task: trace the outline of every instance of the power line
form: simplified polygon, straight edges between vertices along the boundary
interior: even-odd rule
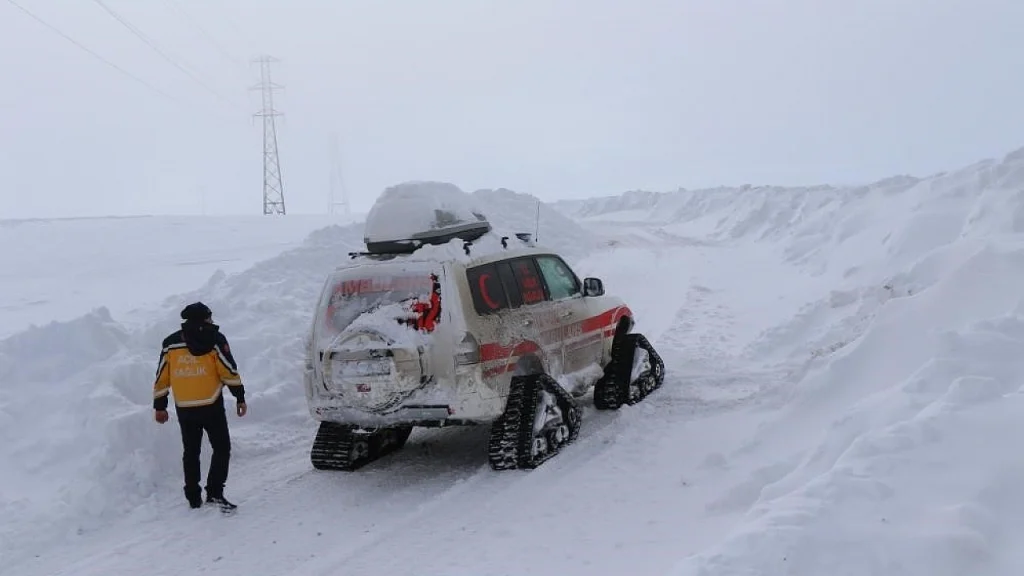
[[[152,49],[165,60],[185,74],[198,84],[206,89],[229,105],[235,106],[233,103],[225,98],[194,75],[161,50],[158,46],[136,27],[110,8],[101,0],[92,0],[98,5]]]
[[[13,6],[74,45],[127,77],[137,82],[160,95],[176,103],[180,104],[182,103],[178,100],[140,78],[130,73],[82,44],[22,6],[13,0],[6,0]]]
[[[198,32],[213,46],[216,48],[225,59],[244,69],[246,68],[245,64],[240,60],[231,55],[206,29],[199,24],[197,20],[190,15],[176,0],[164,0],[164,3],[180,14],[186,20],[195,27]]]
[[[237,36],[248,42],[246,43],[252,45],[251,38],[248,33],[244,32],[242,27],[240,27],[234,19],[228,15],[228,12],[222,11],[219,12],[219,16],[223,23],[227,24],[227,26],[233,30],[236,36]]]

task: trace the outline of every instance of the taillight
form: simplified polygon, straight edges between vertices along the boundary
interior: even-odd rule
[[[480,362],[479,346],[477,341],[471,333],[466,333],[456,349],[455,359],[458,365],[462,365],[475,364]]]

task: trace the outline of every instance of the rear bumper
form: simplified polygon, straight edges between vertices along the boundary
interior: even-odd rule
[[[413,426],[436,427],[466,423],[461,421],[452,421],[450,408],[446,406],[405,406],[393,411],[379,414],[361,411],[356,409],[330,406],[317,406],[310,409],[316,420],[369,428],[400,426]]]
[[[309,412],[315,420],[369,428],[377,427],[406,426],[434,427],[483,424],[491,421],[502,413],[504,407],[501,399],[495,396],[476,378],[458,375],[455,383],[432,382],[415,391],[397,405],[381,411],[363,409],[346,402],[345,396],[327,392],[317,381],[312,370],[307,370],[303,376]]]

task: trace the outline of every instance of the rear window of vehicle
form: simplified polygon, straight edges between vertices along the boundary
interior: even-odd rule
[[[509,307],[508,297],[498,270],[498,266],[492,263],[474,267],[467,270],[467,280],[469,284],[475,310],[479,314],[487,314],[496,312]]]
[[[349,328],[359,317],[381,316],[376,321],[386,328],[397,324],[399,318],[412,320],[418,313],[414,308],[415,304],[430,304],[436,273],[432,268],[421,266],[398,266],[389,268],[361,269],[347,269],[334,272],[327,281],[319,305],[316,327],[316,338],[329,339]]]
[[[548,297],[535,262],[532,258],[517,258],[478,266],[467,270],[467,278],[471,292],[475,310],[480,314],[487,314],[510,308],[517,308],[523,305],[530,305],[545,301]]]
[[[523,304],[521,295],[518,287],[518,283],[513,272],[511,265],[508,261],[496,262],[498,272],[509,301],[509,307],[514,308],[518,308]]]

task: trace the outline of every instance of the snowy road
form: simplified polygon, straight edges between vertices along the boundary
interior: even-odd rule
[[[24,574],[98,575],[146,570],[149,574],[194,573],[207,569],[226,574],[523,574],[540,565],[567,566],[567,573],[623,573],[641,566],[643,573],[662,573],[684,554],[698,551],[722,536],[736,516],[709,514],[702,508],[718,488],[718,477],[727,472],[715,464],[752,432],[755,420],[736,411],[736,404],[770,387],[756,368],[732,360],[747,334],[735,330],[737,322],[727,304],[737,289],[720,270],[747,267],[750,253],[720,248],[682,245],[647,251],[647,260],[616,253],[595,255],[579,263],[581,273],[601,275],[611,291],[620,291],[636,309],[641,325],[665,357],[669,376],[664,388],[639,406],[601,414],[588,405],[581,439],[558,458],[531,472],[493,473],[486,463],[486,429],[418,430],[404,450],[353,474],[312,472],[307,457],[313,427],[295,428],[294,442],[274,441],[281,450],[247,458],[245,449],[237,449],[229,487],[242,509],[234,518],[192,514],[181,507],[177,493],[160,498],[161,509],[138,513],[22,569]],[[634,278],[658,269],[666,270],[653,282],[638,285]],[[776,301],[778,294],[761,284],[762,305]],[[760,305],[749,295],[743,305],[755,309]]]

